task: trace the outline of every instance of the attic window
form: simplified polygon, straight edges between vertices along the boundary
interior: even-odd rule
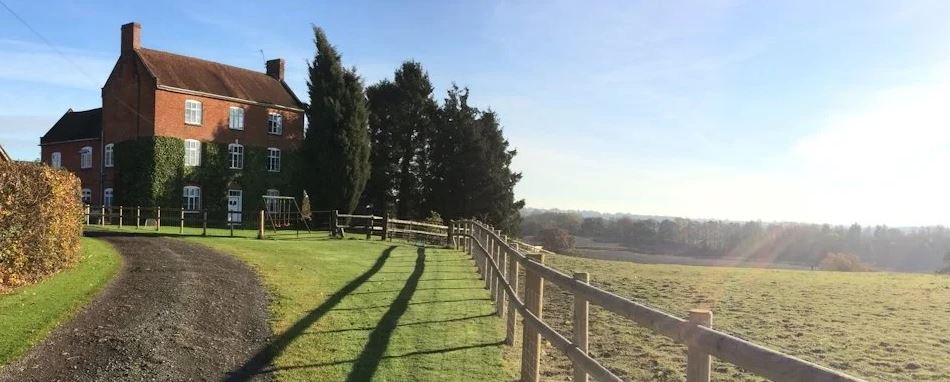
[[[202,106],[201,102],[194,100],[185,100],[185,123],[193,125],[201,125],[202,119]]]

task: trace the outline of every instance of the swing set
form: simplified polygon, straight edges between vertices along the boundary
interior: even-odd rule
[[[281,229],[286,229],[290,227],[295,227],[298,237],[299,235],[301,224],[309,234],[311,231],[307,217],[303,216],[295,198],[287,196],[272,196],[264,195],[263,197],[265,216],[275,234]]]

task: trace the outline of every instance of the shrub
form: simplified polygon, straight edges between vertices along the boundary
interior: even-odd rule
[[[545,249],[556,252],[570,251],[574,249],[575,239],[568,231],[560,228],[549,228],[541,231],[538,236],[538,239],[540,243]]]
[[[872,269],[862,262],[856,255],[843,253],[828,253],[819,264],[819,268],[823,270],[853,272],[860,272],[869,271]]]
[[[83,208],[80,199],[80,180],[69,172],[31,164],[0,162],[0,289],[31,283],[45,276],[56,272],[73,264],[78,260],[82,227]]]

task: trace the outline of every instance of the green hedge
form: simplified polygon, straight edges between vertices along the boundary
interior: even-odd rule
[[[261,196],[269,189],[278,189],[282,195],[290,195],[300,198],[300,188],[294,178],[299,160],[297,152],[283,151],[281,159],[281,173],[267,172],[267,148],[245,146],[243,170],[231,170],[227,144],[202,142],[201,165],[196,167],[184,167],[184,140],[168,137],[147,137],[115,144],[116,193],[115,204],[131,206],[157,206],[180,207],[182,202],[182,188],[187,185],[198,185],[202,192],[202,206],[212,213],[226,212],[227,189],[243,189],[243,207],[245,212],[259,210],[262,206]]]

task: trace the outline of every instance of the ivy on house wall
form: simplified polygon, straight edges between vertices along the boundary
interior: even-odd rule
[[[115,144],[116,204],[127,205],[180,207],[182,202],[182,190],[185,185],[201,186],[202,207],[208,209],[210,215],[221,215],[227,210],[227,193],[229,189],[243,189],[243,209],[246,214],[263,208],[262,196],[269,189],[278,189],[281,195],[300,197],[301,189],[293,175],[297,173],[299,160],[297,152],[287,151],[282,152],[280,173],[267,171],[268,153],[266,148],[245,147],[243,170],[231,169],[227,144],[202,143],[201,162],[199,167],[184,167],[184,141],[169,137],[147,137]]]
[[[131,206],[179,206],[181,202],[181,195],[184,153],[183,141],[175,138],[165,137],[147,137],[116,143],[114,147],[116,182],[115,204]],[[173,190],[177,190],[177,198],[173,197]]]

